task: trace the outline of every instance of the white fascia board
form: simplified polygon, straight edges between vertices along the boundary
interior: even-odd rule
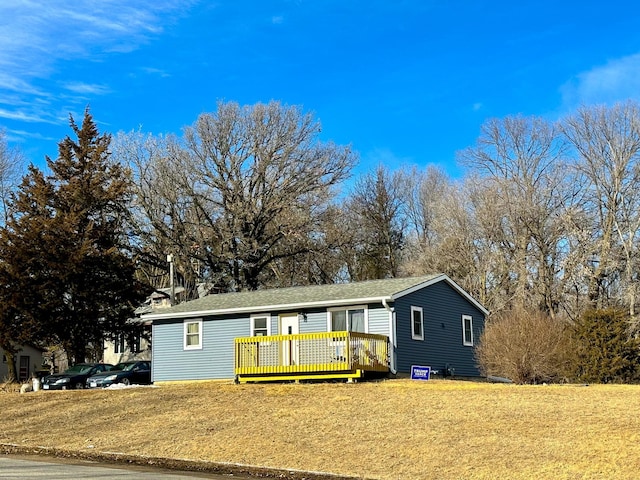
[[[428,286],[432,285],[441,281],[445,281],[461,295],[487,316],[490,312],[478,302],[455,282],[445,274],[441,274],[429,280],[416,285],[392,296],[393,301],[394,300]]]
[[[262,306],[242,307],[223,309],[177,312],[173,313],[149,314],[141,316],[144,320],[179,319],[193,317],[214,316],[238,313],[267,312],[286,310],[316,308],[377,303],[381,303],[391,301],[392,297],[372,297],[370,298],[355,298],[339,300],[330,300],[290,304],[278,304]]]

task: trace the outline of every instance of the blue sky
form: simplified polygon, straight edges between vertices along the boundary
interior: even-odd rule
[[[0,0],[0,127],[34,164],[44,166],[44,156],[57,157],[57,142],[69,133],[68,114],[79,119],[88,104],[101,130],[113,133],[141,128],[145,133],[178,133],[204,112],[213,112],[219,99],[247,104],[277,100],[313,112],[323,125],[322,139],[352,145],[362,158],[358,174],[383,163],[390,166],[439,164],[455,177],[464,173],[455,163],[455,152],[473,144],[485,119],[515,114],[540,115],[554,120],[584,104],[609,103],[630,98],[640,99],[640,2],[618,1],[393,0],[189,0],[60,0],[54,1]]]

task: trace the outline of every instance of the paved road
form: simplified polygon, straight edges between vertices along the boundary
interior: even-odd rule
[[[155,469],[147,467],[106,465],[88,461],[82,462],[75,461],[71,462],[64,460],[48,458],[44,459],[36,457],[23,457],[11,455],[7,456],[0,456],[0,479],[4,480],[11,479],[37,479],[58,480],[79,479],[83,480],[94,479],[108,479],[115,478],[119,480],[125,480],[129,479],[144,480],[158,479],[163,480],[192,480],[196,478],[202,478],[214,480],[228,480],[232,478],[242,480],[250,477],[228,476],[183,472],[178,472],[161,469]]]

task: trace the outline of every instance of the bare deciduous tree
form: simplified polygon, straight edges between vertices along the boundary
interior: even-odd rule
[[[436,240],[437,235],[434,228],[442,202],[450,187],[451,181],[445,172],[437,166],[429,165],[424,172],[414,168],[404,177],[405,185],[404,189],[406,197],[408,224],[412,233],[421,245],[432,245]]]
[[[10,196],[15,190],[24,171],[25,161],[23,154],[19,149],[8,144],[6,133],[0,129],[0,212],[2,225],[6,225],[8,212],[7,207]]]
[[[472,197],[473,182],[452,182],[442,170],[431,165],[423,172],[413,171],[406,181],[409,227],[405,259],[402,270],[413,275],[437,272],[446,273],[485,305],[491,304],[491,293],[487,289],[486,273],[488,268],[486,261],[485,243],[481,241],[482,232],[474,214]]]
[[[5,132],[0,129],[0,214],[1,228],[6,227],[8,216],[8,203],[19,182],[24,165],[24,159],[20,150],[9,145]],[[7,361],[9,381],[17,379],[15,358],[17,346],[16,341],[21,335],[21,327],[15,316],[15,311],[2,302],[2,307],[0,311],[0,347],[3,351]]]
[[[404,239],[406,224],[406,182],[407,174],[401,169],[391,173],[385,166],[379,166],[375,172],[365,174],[357,180],[350,198],[345,207],[345,217],[349,220],[344,225],[353,242],[350,258],[346,263],[351,280],[363,280],[385,278],[398,276],[404,245]]]
[[[216,261],[211,256],[210,244],[216,241],[211,232],[199,220],[194,201],[190,193],[189,181],[186,170],[186,153],[175,136],[153,136],[136,132],[120,133],[115,137],[113,144],[113,158],[130,165],[134,173],[135,193],[132,208],[136,222],[136,233],[140,238],[140,256],[142,260],[139,271],[146,281],[156,288],[168,287],[170,283],[167,255],[172,254],[176,272],[176,282],[186,289],[186,298],[197,296],[197,283],[207,281],[212,289],[216,288],[227,289],[218,282],[222,276],[219,271],[204,271],[216,267]]]
[[[590,219],[590,234],[591,238],[589,255],[583,259],[585,270],[589,272],[589,298],[594,308],[609,307],[607,298],[614,298],[618,296],[613,288],[621,281],[623,294],[632,317],[634,317],[637,292],[639,258],[638,237],[640,233],[640,142],[640,106],[633,101],[611,107],[602,106],[583,108],[563,121],[563,131],[579,155],[576,167],[586,180],[584,196],[585,219]]]
[[[564,160],[564,145],[555,126],[539,118],[509,117],[501,120],[491,120],[485,123],[477,145],[461,152],[460,159],[479,173],[487,189],[492,191],[490,202],[484,205],[485,221],[491,225],[490,237],[492,245],[505,255],[505,276],[501,281],[502,288],[509,290],[510,302],[522,308],[531,298],[542,309],[552,316],[557,311],[560,297],[557,287],[558,273],[561,269],[562,244],[564,237],[564,212],[574,195],[566,182],[567,172]],[[490,212],[494,217],[490,221],[487,215]]]
[[[214,114],[202,114],[193,125],[185,129],[184,139],[168,141],[158,147],[151,138],[140,143],[144,147],[135,162],[139,185],[138,201],[145,218],[148,238],[154,237],[155,245],[178,250],[186,260],[198,262],[206,280],[227,290],[255,289],[271,283],[282,260],[310,253],[314,247],[313,241],[319,230],[319,223],[330,205],[332,189],[349,176],[357,158],[350,148],[319,140],[320,125],[311,114],[275,102],[242,107],[235,103],[220,103]]]
[[[242,107],[235,103],[219,103],[216,114],[202,114],[193,126],[186,129],[185,136],[188,172],[192,196],[199,219],[218,239],[215,255],[224,267],[234,290],[257,289],[274,260],[307,252],[305,243],[298,240],[315,231],[314,224],[329,203],[331,189],[348,176],[356,158],[349,148],[319,141],[320,125],[310,114],[303,114],[298,108],[284,106],[276,102]]]
[[[449,275],[494,312],[519,307],[577,319],[589,298],[601,307],[624,301],[634,313],[639,262],[640,206],[638,154],[639,136],[636,104],[583,109],[558,125],[539,118],[510,117],[486,121],[477,144],[461,152],[458,158],[471,169],[467,177],[454,182],[433,165],[424,171],[379,169],[360,177],[349,197],[332,197],[332,189],[346,179],[355,158],[349,149],[318,141],[319,126],[309,114],[274,103],[249,107],[221,103],[216,113],[203,115],[185,133],[184,138],[130,136],[126,154],[136,173],[138,187],[137,202],[145,251],[155,268],[147,273],[166,281],[166,253],[173,253],[183,285],[205,280],[224,290],[338,281],[441,271]]]

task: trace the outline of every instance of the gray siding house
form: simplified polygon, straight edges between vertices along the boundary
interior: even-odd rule
[[[446,372],[461,376],[480,376],[474,357],[474,348],[484,326],[487,310],[443,273],[421,277],[399,278],[350,283],[263,290],[211,295],[174,306],[164,311],[144,315],[143,320],[152,320],[152,378],[154,382],[234,378],[238,354],[233,345],[239,337],[271,337],[260,346],[263,358],[273,347],[281,334],[302,336],[319,332],[352,332],[365,338],[384,336],[388,368],[391,373],[409,374],[412,365],[426,365],[442,373]],[[303,361],[306,349],[290,350],[276,354],[290,364]]]
[[[30,379],[33,375],[42,370],[45,359],[44,360],[43,350],[32,346],[22,345],[15,356],[17,381],[24,382]],[[0,349],[0,382],[4,380],[8,375],[9,367],[7,358],[2,349]]]

